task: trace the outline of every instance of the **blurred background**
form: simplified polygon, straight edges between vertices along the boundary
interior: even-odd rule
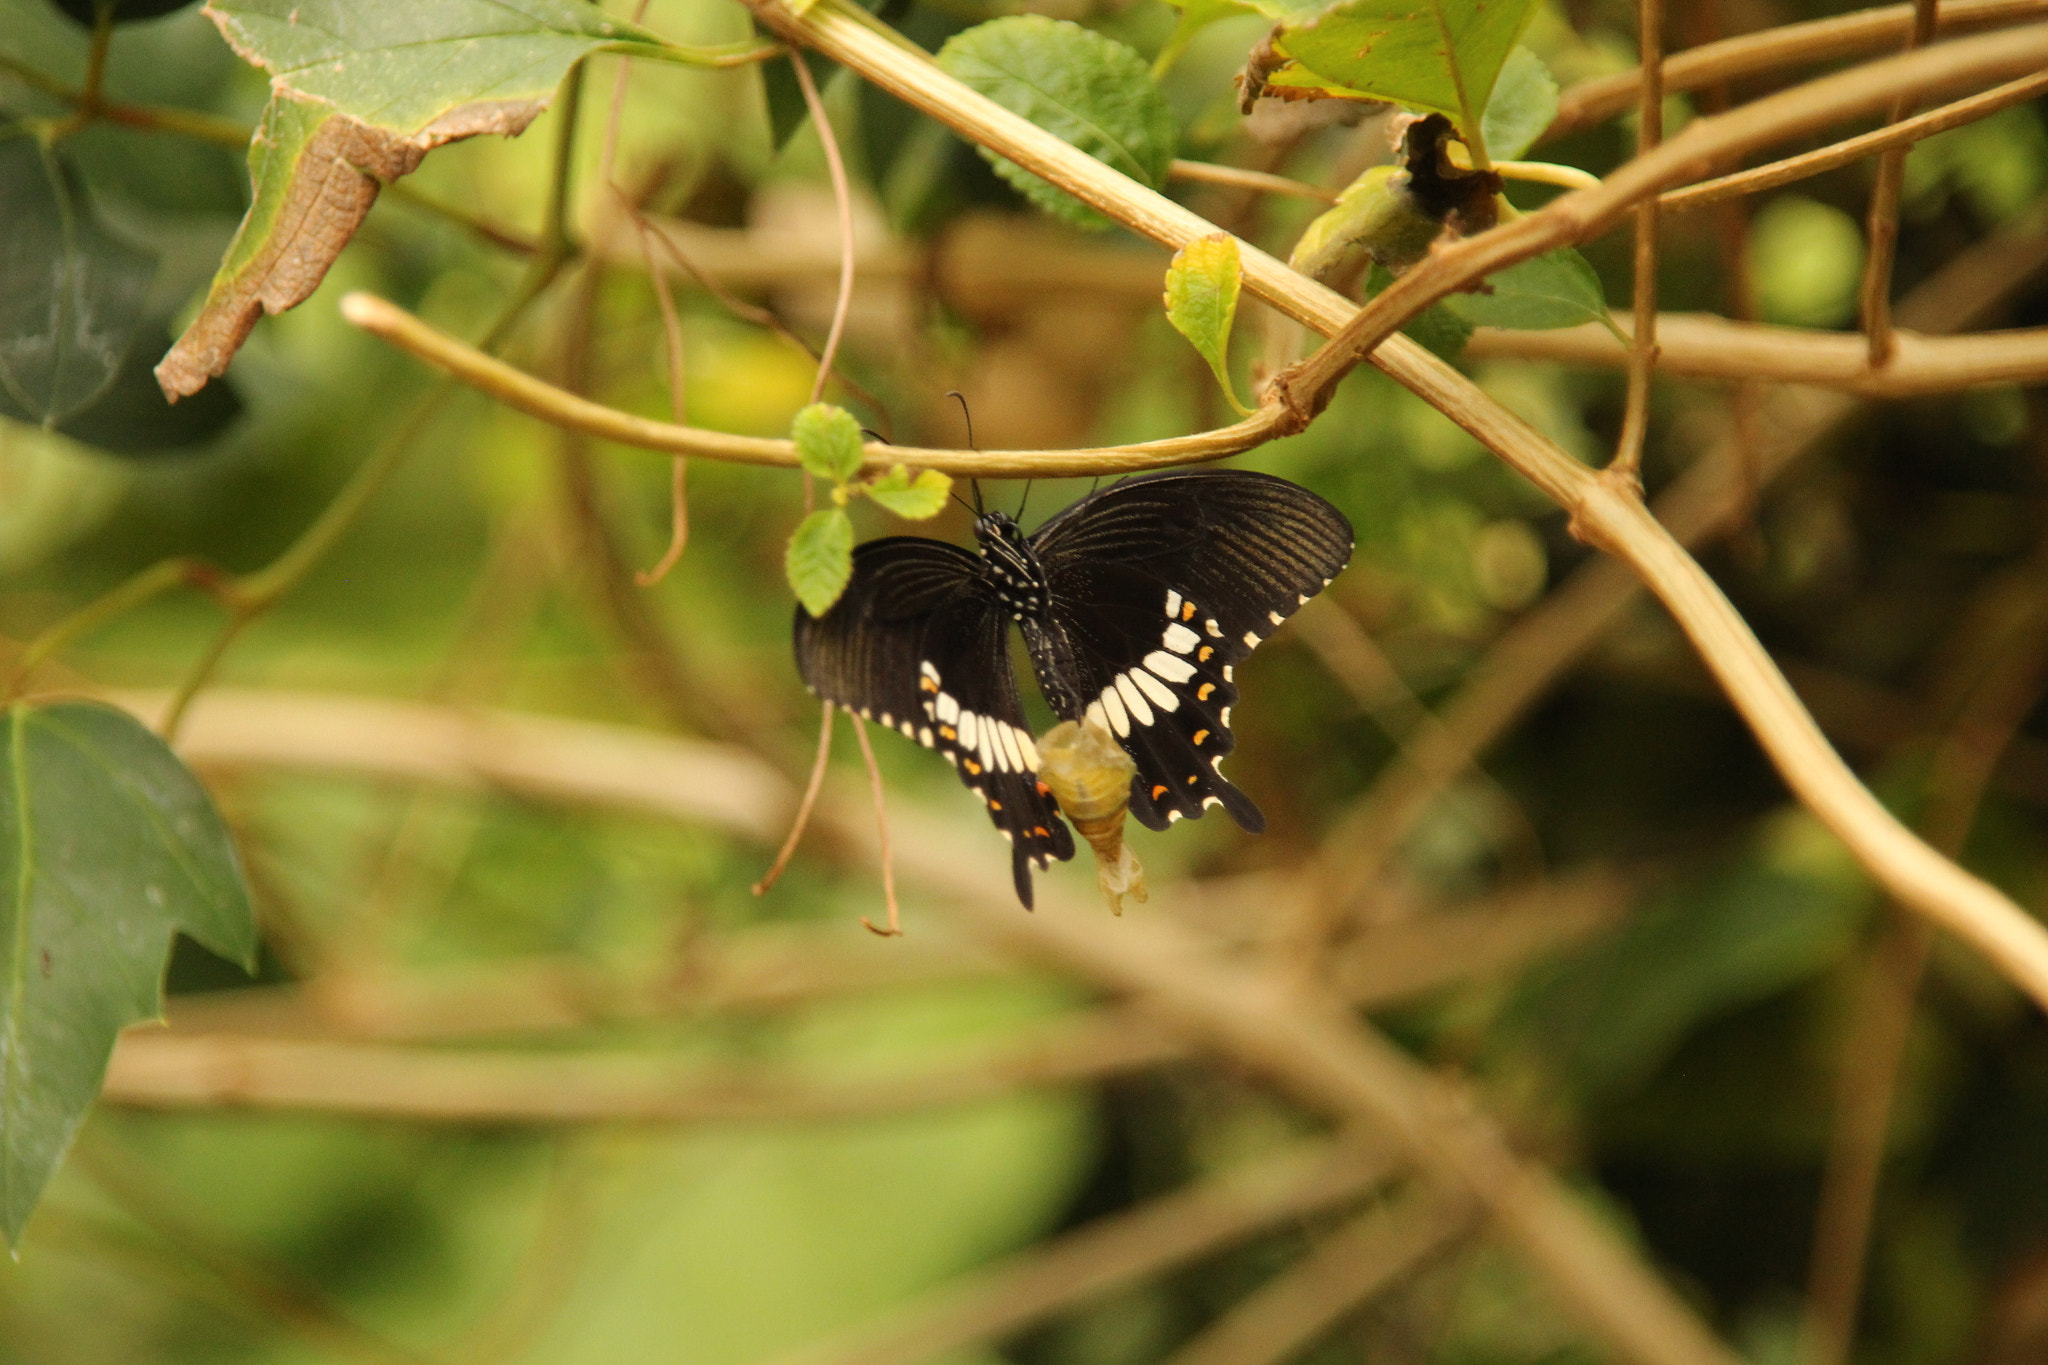
[[[815,834],[770,895],[751,895],[781,836],[783,806],[759,829],[414,779],[371,754],[352,774],[259,763],[202,765],[244,855],[266,941],[260,983],[180,942],[170,972],[175,1038],[320,1042],[188,1094],[127,1057],[0,1281],[0,1361],[570,1361],[945,1360],[1116,1365],[1173,1358],[1260,1286],[1309,1264],[1385,1192],[1356,1174],[1048,1301],[934,1354],[845,1335],[962,1293],[960,1276],[1055,1256],[1076,1236],[1331,1139],[1332,1121],[1201,1045],[1107,1046],[1143,1034],[1100,983],[996,949],[938,893],[906,879],[902,941],[861,931],[882,909],[873,840]],[[1853,1359],[1895,1365],[2048,1360],[2048,1023],[1975,955],[1910,929],[1787,794],[1668,619],[1575,543],[1549,504],[1420,399],[1361,369],[1311,430],[1243,458],[1334,500],[1359,531],[1352,568],[1242,668],[1231,775],[1267,812],[1263,838],[1216,819],[1133,837],[1155,893],[1124,920],[1173,919],[1250,963],[1310,960],[1422,1064],[1463,1077],[1504,1130],[1754,1361],[1797,1361],[1811,1276],[1842,1273],[1844,1232],[1815,1233],[1824,1188],[1881,1155]],[[804,504],[796,474],[696,461],[687,553],[657,587],[633,584],[669,540],[667,457],[568,436],[463,391],[432,398],[423,367],[344,324],[334,300],[366,288],[472,339],[504,308],[536,239],[564,113],[577,105],[571,215],[583,252],[511,333],[506,358],[624,409],[670,415],[664,328],[637,239],[597,171],[617,67],[604,58],[524,136],[444,148],[379,206],[310,303],[259,326],[226,382],[168,413],[141,395],[60,430],[0,421],[0,647],[6,651],[166,555],[253,571],[282,552],[383,442],[409,443],[401,473],[314,571],[225,655],[220,698],[297,697],[365,750],[406,741],[320,701],[355,696],[544,715],[731,745],[800,783],[818,726],[791,664],[781,549]],[[2037,711],[2048,655],[2048,431],[2041,390],[1998,385],[1886,404],[1759,381],[1659,383],[1645,471],[1669,518],[1715,527],[1698,552],[1877,793],[2032,909],[2048,894],[2048,731]],[[859,273],[834,399],[895,442],[964,446],[956,388],[986,449],[1167,437],[1230,421],[1206,367],[1161,315],[1162,251],[1117,231],[1089,234],[1036,215],[955,137],[814,59],[856,183]],[[835,211],[815,132],[793,123],[781,65],[714,73],[636,67],[624,94],[613,179],[718,290],[675,268],[688,422],[778,436],[807,397],[839,270]],[[2037,102],[1927,141],[1909,157],[1896,279],[1901,324],[1936,331],[2048,325],[2048,126]],[[1263,1358],[1488,1365],[1605,1359],[1534,1269],[1463,1214],[1445,1216],[1378,1282],[1296,1316]],[[1869,162],[1664,223],[1664,306],[1819,329],[1854,328]],[[227,144],[100,123],[66,143],[108,232],[157,256],[149,297],[168,338],[190,315],[247,200],[243,153]],[[1263,21],[1209,27],[1165,77],[1185,155],[1337,186],[1385,152],[1383,131],[1283,113],[1240,118],[1231,81]],[[268,90],[192,8],[119,30],[109,75],[115,97],[255,122]],[[211,646],[221,609],[188,591],[109,620],[39,676],[43,691],[162,693]],[[1518,357],[1513,339],[1481,336],[1461,364],[1487,391],[1585,460],[1605,460],[1622,417],[1620,372]],[[942,830],[946,857],[1002,874],[1008,853],[936,759],[887,734],[875,742],[900,842]],[[1601,0],[1545,10],[1526,39],[1563,86],[1633,64],[1632,7]],[[1283,256],[1315,204],[1178,183],[1195,210]],[[1673,46],[1820,16],[1826,5],[1726,0],[1674,8]],[[1155,53],[1175,19],[1164,4],[1034,4]],[[716,0],[653,0],[648,23],[690,42],[746,37],[742,9]],[[0,20],[68,72],[85,40],[37,0],[5,0]],[[1247,297],[1233,352],[1256,379],[1306,340]],[[1634,146],[1623,116],[1531,153],[1604,173]],[[949,0],[890,12],[926,48],[1003,9]],[[1076,481],[981,487],[1032,525],[1089,488]],[[1450,734],[1478,738],[1480,766],[1418,779],[1415,754]],[[1083,858],[1044,880],[1115,936]],[[1625,306],[1629,239],[1617,232],[1585,251]],[[565,1119],[535,1101],[582,1085],[618,1100]],[[1666,126],[1765,87],[1673,96]],[[3,68],[0,99],[19,114],[60,107]],[[834,777],[859,784],[858,752],[841,735]],[[862,535],[901,530],[862,503]],[[957,507],[927,531],[967,540]]]

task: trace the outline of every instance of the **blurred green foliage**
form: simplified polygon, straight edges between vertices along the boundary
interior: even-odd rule
[[[98,1111],[0,1281],[0,1363],[376,1358],[393,1344],[444,1360],[748,1362],[880,1315],[958,1273],[1272,1148],[1311,1125],[1247,1078],[1192,1061],[1117,1079],[884,1118],[678,1127],[459,1125],[269,1113]],[[1793,1360],[1815,1202],[1863,964],[1893,913],[1798,812],[1662,615],[1640,607],[1523,719],[1405,843],[1392,922],[1561,869],[1615,867],[1640,889],[1622,922],[1533,964],[1386,1008],[1379,1019],[1427,1060],[1468,1071],[1526,1148],[1557,1164],[1756,1362]],[[658,589],[607,591],[668,541],[668,460],[563,436],[466,393],[445,401],[358,527],[226,656],[223,684],[421,697],[737,737],[799,774],[816,720],[790,669],[782,549],[804,511],[796,475],[696,462],[688,553]],[[160,557],[187,554],[247,572],[282,552],[431,385],[419,368],[344,324],[332,300],[364,287],[475,338],[516,288],[522,262],[471,228],[538,229],[561,106],[519,139],[447,146],[383,202],[310,304],[260,325],[232,372],[240,409],[154,445],[179,457],[139,461],[106,429],[0,423],[0,632],[8,651]],[[685,971],[701,944],[791,928],[889,969],[892,949],[856,926],[879,908],[870,864],[809,847],[769,898],[749,894],[771,849],[635,816],[351,779],[246,771],[212,782],[250,869],[272,982],[568,960],[626,982]],[[1984,624],[1999,593],[2042,593],[2044,409],[2040,390],[2008,387],[1866,409],[1761,497],[1750,527],[1705,554],[1709,566],[1885,797],[1913,811],[1985,655],[2014,647]],[[1160,316],[1157,252],[1053,229],[952,134],[815,63],[864,194],[862,233],[894,232],[912,267],[857,308],[835,400],[896,441],[964,445],[945,388],[969,392],[982,446],[1078,444],[1169,435],[1225,422],[1210,372]],[[1968,954],[1939,944],[1907,1048],[1877,1216],[1859,1362],[2021,1361],[2048,1284],[2048,1025]],[[1358,527],[1358,554],[1332,594],[1425,703],[1451,700],[1497,640],[1589,562],[1546,503],[1434,410],[1374,372],[1358,373],[1310,430],[1244,458],[1331,497]],[[637,66],[621,115],[617,182],[727,255],[737,290],[816,344],[832,301],[825,275],[771,263],[836,249],[816,133],[768,119],[777,76]],[[510,1046],[621,1049],[696,1076],[901,1077],[1031,1033],[1082,1002],[1074,986],[1020,972],[773,1007],[612,1020]],[[1246,664],[1232,776],[1265,806],[1274,833],[1256,841],[1213,822],[1135,838],[1153,879],[1297,870],[1398,751],[1401,700],[1357,693],[1308,646],[1306,620]],[[1821,328],[1851,325],[1870,167],[1853,165],[1753,204],[1745,248],[1704,212],[1668,224],[1663,296],[1675,307],[1735,310],[1744,260],[1762,317]],[[100,121],[61,144],[110,232],[155,254],[149,318],[189,317],[246,202],[238,148]],[[1482,1243],[1432,1262],[1306,1357],[1504,1365],[1601,1359],[1522,1262]],[[1909,158],[1899,291],[2042,207],[2048,124],[2032,104],[1926,142]],[[1326,1230],[1310,1219],[1066,1314],[979,1358],[1084,1365],[1158,1360]],[[578,270],[541,300],[505,347],[514,364],[558,376],[578,343],[593,397],[665,418],[662,323],[637,259],[621,251],[597,280]],[[1304,181],[1349,183],[1373,133],[1307,123],[1251,145],[1227,82],[1266,25],[1232,18],[1196,33],[1160,86],[1183,155],[1268,160]],[[691,288],[681,293],[688,420],[727,431],[782,435],[808,396],[813,362],[789,341]],[[269,91],[192,8],[119,27],[110,50],[109,97],[255,123]],[[108,623],[40,677],[47,688],[175,687],[215,636],[218,607],[178,593]],[[2030,905],[2048,891],[2043,728],[2032,718],[1989,787],[1966,859]],[[1603,459],[1621,422],[1619,375],[1503,361],[1467,367],[1488,391],[1582,459]],[[57,119],[85,72],[85,34],[43,0],[0,0],[0,109],[19,119]],[[1604,4],[1539,15],[1522,39],[1563,84],[1627,62],[1630,11]],[[1658,392],[1646,475],[1664,488],[1739,416],[1719,386],[1666,382]],[[1314,208],[1176,184],[1188,203],[1282,256]],[[615,66],[600,60],[583,86],[574,222],[593,239],[608,209],[596,178]],[[894,800],[958,809],[957,782],[926,754],[883,738],[877,754]],[[676,42],[745,39],[743,11],[711,0],[655,0],[645,22]],[[1149,58],[1175,27],[1165,5],[1072,11]],[[177,1004],[242,988],[239,974],[188,945],[171,969]],[[1619,123],[1535,151],[1602,173],[1630,150]],[[982,13],[921,5],[890,18],[931,50]],[[1232,337],[1241,362],[1289,355],[1294,337],[1246,309]],[[1585,252],[1608,299],[1627,297],[1627,245],[1617,236]],[[1996,325],[2048,326],[2048,290],[2016,280]],[[655,682],[650,636],[687,670],[686,696]],[[1087,490],[1064,480],[1031,490],[1033,521]],[[912,936],[944,938],[943,911],[911,900]],[[861,537],[901,530],[859,502],[847,509]],[[1014,261],[1096,282],[1053,291]],[[959,857],[1000,861],[988,831]],[[957,507],[933,531],[965,537]]]

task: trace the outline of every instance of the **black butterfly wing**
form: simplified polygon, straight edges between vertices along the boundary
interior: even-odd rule
[[[1064,634],[1075,705],[1114,734],[1138,765],[1129,807],[1140,822],[1156,830],[1219,803],[1247,830],[1262,831],[1263,817],[1252,800],[1220,775],[1219,762],[1235,747],[1228,716],[1237,696],[1232,670],[1260,641],[1340,572],[1354,547],[1349,520],[1324,499],[1283,479],[1250,471],[1172,472],[1126,480],[1075,504],[1046,523],[1031,539],[1051,587],[1053,629]]]
[[[1013,846],[1013,873],[1020,901],[1032,905],[1030,867],[1073,856],[1074,844],[1053,800],[1037,780],[1038,757],[1027,727],[1008,653],[1008,618],[979,578],[982,560],[960,547],[920,537],[892,537],[857,546],[848,588],[822,618],[797,607],[793,640],[798,672],[813,693],[900,732],[945,756],[988,809],[992,821]]]

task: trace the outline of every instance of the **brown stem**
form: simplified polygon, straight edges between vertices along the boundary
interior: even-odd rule
[[[1648,426],[1651,385],[1657,358],[1658,201],[1649,195],[1635,208],[1632,301],[1634,319],[1624,420],[1609,472],[1618,477],[1639,484],[1643,448]],[[1638,103],[1637,158],[1646,157],[1662,140],[1663,61],[1662,56],[1663,0],[1637,0],[1641,72]]]
[[[1863,329],[1867,337],[1869,365],[1880,370],[1890,361],[1894,347],[1890,298],[1890,289],[1897,242],[1899,204],[1903,187],[1906,146],[1894,146],[1881,153],[1867,218],[1867,253],[1859,297]],[[1914,22],[1904,45],[1907,52],[1924,45],[1932,36],[1938,23],[1938,0],[1914,0]],[[1904,94],[1892,103],[1885,122],[1896,123],[1909,112],[1911,102]]]

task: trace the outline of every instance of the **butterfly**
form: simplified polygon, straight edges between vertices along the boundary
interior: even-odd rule
[[[1351,523],[1312,491],[1271,475],[1233,470],[1167,472],[1128,478],[1075,502],[1027,536],[1008,513],[985,511],[974,525],[979,553],[926,537],[888,537],[857,546],[848,588],[821,617],[797,607],[793,640],[798,671],[812,693],[893,729],[947,758],[1011,844],[1015,891],[1027,909],[1033,904],[1031,871],[1074,856],[1074,841],[1044,783],[1009,656],[1009,629],[1019,627],[1045,701],[1062,720],[1094,720],[1136,763],[1128,808],[1155,831],[1219,804],[1247,831],[1263,832],[1264,817],[1252,800],[1220,774],[1220,762],[1235,746],[1228,722],[1237,694],[1232,670],[1278,625],[1337,576],[1354,548]]]

